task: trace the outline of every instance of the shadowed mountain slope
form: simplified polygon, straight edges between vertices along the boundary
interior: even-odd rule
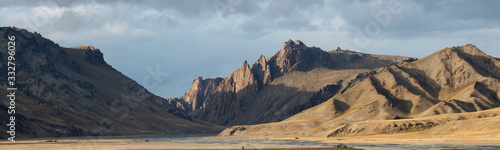
[[[184,112],[171,105],[162,98],[150,93],[143,87],[113,68],[104,61],[101,51],[91,46],[83,46],[71,48],[64,48],[36,33],[31,33],[23,29],[4,27],[0,29],[0,47],[6,48],[8,36],[15,36],[16,50],[15,56],[16,70],[16,98],[15,102],[16,134],[16,138],[38,137],[104,135],[173,134],[213,133],[220,131],[221,127],[194,119]],[[0,79],[0,94],[7,95],[9,91],[6,91],[7,86],[7,51],[2,50],[0,54],[0,71],[3,75]],[[8,119],[7,109],[10,105],[8,101],[1,101],[0,109],[3,113],[0,117],[1,123],[0,130],[7,131],[6,126]],[[3,139],[7,134],[0,134]]]

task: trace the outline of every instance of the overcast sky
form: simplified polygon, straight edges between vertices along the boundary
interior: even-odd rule
[[[101,49],[107,62],[115,68],[144,86],[153,93],[165,97],[180,97],[188,90],[193,80],[198,76],[211,77],[225,77],[241,66],[242,62],[247,59],[252,65],[262,53],[267,58],[277,52],[288,39],[303,41],[307,46],[316,46],[328,51],[339,47],[365,53],[424,57],[445,47],[465,45],[469,43],[474,44],[486,53],[500,58],[500,0],[453,0],[439,1],[435,0],[421,1],[375,1],[285,0],[180,0],[134,1],[130,0],[114,1],[98,1],[84,0],[80,1],[60,0],[29,0],[24,1],[0,0],[0,25],[5,26],[14,26],[38,32],[62,46],[69,47],[88,45]]]

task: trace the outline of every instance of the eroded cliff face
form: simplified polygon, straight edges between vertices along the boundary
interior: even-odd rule
[[[266,59],[262,54],[257,61],[252,66],[252,71],[253,71],[256,78],[257,78],[257,82],[259,85],[261,87],[265,85],[270,84],[272,80],[271,72],[271,68]]]
[[[241,67],[230,75],[222,80],[218,86],[212,91],[210,95],[206,97],[204,102],[202,106],[194,111],[190,112],[190,115],[201,119],[209,122],[213,122],[219,124],[226,124],[228,120],[230,120],[235,117],[239,115],[242,111],[242,107],[241,102],[246,96],[254,94],[259,91],[259,83],[254,73],[246,61],[244,61]],[[262,81],[260,85],[263,85]]]
[[[282,48],[275,54],[267,59],[262,55],[251,67],[245,60],[240,68],[225,78],[207,79],[198,78],[194,80],[192,86],[184,96],[178,99],[168,99],[171,103],[188,112],[191,117],[221,125],[250,124],[279,121],[287,118],[301,111],[325,101],[340,90],[348,87],[347,83],[352,81],[348,78],[359,73],[367,72],[372,69],[405,60],[408,57],[386,56],[382,57],[338,49],[334,51],[327,52],[315,47],[307,47],[303,42],[290,40],[285,42]],[[334,88],[333,84],[339,84],[339,88]],[[329,91],[319,91],[324,88]],[[324,87],[331,84],[329,88]],[[318,95],[312,99],[313,95]],[[338,71],[340,69],[346,71]]]
[[[17,138],[43,137],[85,136],[89,135],[104,136],[110,135],[165,134],[214,133],[221,129],[207,124],[203,125],[193,122],[200,120],[193,119],[185,112],[172,105],[168,104],[164,99],[149,92],[139,84],[117,71],[105,62],[102,51],[91,46],[82,46],[70,48],[64,48],[36,33],[32,33],[22,29],[3,27],[0,31],[0,48],[7,44],[7,36],[16,36],[16,86],[18,90],[16,94],[16,133]],[[3,50],[0,54],[0,72],[7,75],[7,52]],[[7,78],[0,78],[0,93],[7,95],[6,86]],[[0,109],[7,111],[8,103],[0,103]],[[6,115],[1,115],[2,120],[7,121]],[[0,129],[7,131],[6,126],[1,126]],[[2,138],[7,134],[1,134]]]
[[[189,91],[183,96],[185,104],[182,109],[186,110],[193,111],[200,108],[204,103],[206,99],[209,95],[213,93],[220,84],[223,79],[221,78],[209,79],[205,79],[205,81],[202,77],[198,77],[198,78],[194,80],[191,87]]]

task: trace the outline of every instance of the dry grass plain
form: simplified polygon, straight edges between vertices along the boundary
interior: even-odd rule
[[[242,145],[245,149],[261,149],[272,150],[276,149],[285,150],[299,150],[308,149],[319,150],[334,149],[335,145],[340,144],[344,144],[350,147],[349,149],[435,149],[457,148],[474,149],[480,148],[485,149],[496,149],[500,148],[500,130],[471,131],[461,130],[453,133],[441,134],[437,134],[426,131],[421,131],[405,133],[339,137],[329,137],[331,138],[312,136],[246,136],[198,137],[187,140],[167,140],[143,137],[127,138],[119,138],[107,137],[103,139],[65,138],[51,138],[38,139],[20,140],[15,143],[4,141],[0,142],[0,149],[5,150],[29,150],[34,149],[39,150],[80,149],[109,150],[114,149],[121,150],[158,149],[199,149],[222,150],[242,149]],[[48,140],[53,140],[57,139],[57,142],[45,142]],[[312,141],[316,142],[312,144],[306,144]],[[289,144],[291,143],[302,143],[300,144]]]

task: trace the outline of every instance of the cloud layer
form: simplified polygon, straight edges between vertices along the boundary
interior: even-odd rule
[[[471,0],[437,1],[433,0],[405,1],[382,1],[378,0],[366,1],[282,0],[164,0],[149,0],[143,1],[127,0],[105,1],[78,1],[62,0],[16,1],[0,0],[0,23],[5,26],[15,26],[39,32],[44,36],[64,46],[92,45],[103,50],[108,63],[145,86],[152,92],[165,97],[179,97],[189,88],[192,81],[198,76],[213,77],[220,76],[225,77],[240,66],[243,60],[255,61],[261,53],[268,57],[280,49],[283,42],[289,39],[300,39],[308,45],[321,47],[325,50],[331,50],[339,46],[346,49],[377,54],[390,54],[423,57],[442,48],[470,43],[475,44],[488,54],[499,57],[500,53],[497,49],[500,45],[497,41],[500,37],[500,8],[500,1],[492,0],[475,1]],[[162,73],[169,74],[160,80],[143,83],[151,73],[147,68],[157,69]]]

